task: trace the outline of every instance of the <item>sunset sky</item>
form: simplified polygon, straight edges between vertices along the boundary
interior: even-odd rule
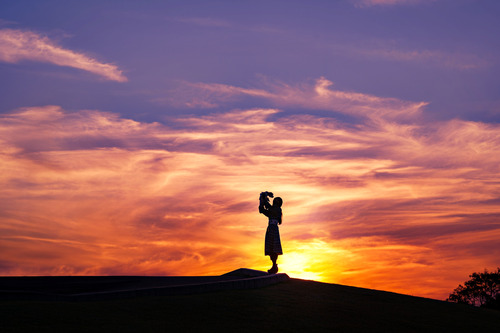
[[[173,1],[109,1],[1,0],[0,13],[0,275],[218,275],[242,267],[267,270],[272,263],[263,255],[267,219],[257,211],[259,192],[269,190],[283,198],[284,221],[280,228],[284,254],[277,260],[281,271],[295,277],[443,299],[473,272],[500,267],[500,0],[475,0]]]

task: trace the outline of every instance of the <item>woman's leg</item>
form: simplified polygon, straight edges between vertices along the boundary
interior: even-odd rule
[[[268,273],[273,274],[277,273],[278,271],[277,261],[278,255],[277,253],[272,253],[269,255],[271,260],[273,263],[272,269],[268,270]]]
[[[277,253],[272,253],[271,255],[270,253],[270,258],[273,263],[273,266],[276,266],[277,265],[277,261],[278,255]]]

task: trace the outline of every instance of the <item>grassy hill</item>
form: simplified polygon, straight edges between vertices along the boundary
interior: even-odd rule
[[[148,332],[222,331],[251,332],[262,331],[289,332],[483,332],[500,330],[500,312],[405,295],[310,281],[292,279],[286,282],[259,289],[226,291],[193,295],[154,297],[143,297],[128,299],[91,302],[15,301],[0,301],[0,331],[5,332]]]

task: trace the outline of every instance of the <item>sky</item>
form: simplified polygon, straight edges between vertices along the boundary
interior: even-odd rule
[[[280,227],[284,255],[277,260],[281,271],[293,277],[444,299],[472,273],[500,266],[500,38],[500,2],[493,0],[183,1],[109,1],[3,0],[0,7],[0,276],[76,275],[219,275],[241,267],[266,270],[272,265],[264,253],[265,217],[257,212],[259,192],[268,190],[283,198],[283,223]]]

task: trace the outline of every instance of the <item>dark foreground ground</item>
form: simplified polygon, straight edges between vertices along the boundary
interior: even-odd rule
[[[500,312],[398,294],[295,279],[263,288],[246,290],[232,290],[192,295],[141,297],[117,300],[71,302],[63,301],[30,301],[0,300],[0,332],[198,332],[202,331],[239,332],[422,332],[500,332]]]

